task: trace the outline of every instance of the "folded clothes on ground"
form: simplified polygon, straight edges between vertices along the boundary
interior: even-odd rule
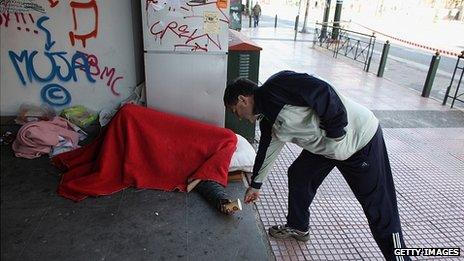
[[[37,158],[44,154],[49,154],[54,146],[60,145],[60,137],[70,143],[69,145],[72,149],[77,148],[80,134],[74,129],[75,126],[67,120],[60,117],[55,117],[49,121],[39,121],[26,123],[19,130],[15,140],[12,145],[12,147],[16,157],[22,157],[30,159]]]

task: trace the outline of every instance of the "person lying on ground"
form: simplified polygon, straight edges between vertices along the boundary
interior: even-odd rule
[[[136,105],[125,104],[116,114],[108,125],[94,141],[88,145],[78,149],[58,155],[52,159],[53,164],[65,172],[62,177],[58,190],[59,195],[75,201],[80,201],[90,196],[98,196],[109,195],[130,187],[146,189],[155,189],[167,191],[186,191],[190,181],[201,180],[196,190],[221,211],[225,213],[232,213],[225,208],[230,201],[229,197],[225,194],[224,188],[227,184],[229,165],[237,144],[237,136],[230,130]]]

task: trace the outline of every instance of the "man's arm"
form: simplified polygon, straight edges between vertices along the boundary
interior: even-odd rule
[[[283,147],[285,143],[273,137],[271,130],[272,130],[272,125],[267,119],[263,118],[260,122],[261,137],[260,140],[253,170],[253,173],[250,186],[256,189],[260,189],[262,184],[265,180],[267,176],[269,171],[276,159],[279,153]]]

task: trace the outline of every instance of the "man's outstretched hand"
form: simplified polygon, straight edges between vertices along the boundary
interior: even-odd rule
[[[245,194],[244,201],[246,204],[253,203],[258,200],[260,191],[259,189],[256,189],[252,187],[248,187]]]

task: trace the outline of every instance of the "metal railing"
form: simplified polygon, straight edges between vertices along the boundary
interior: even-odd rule
[[[314,35],[313,47],[317,44],[321,47],[325,48],[333,52],[333,57],[336,58],[340,54],[364,65],[363,69],[368,73],[372,57],[376,38],[374,34],[370,35],[337,27],[330,26],[326,23],[316,23],[316,27]],[[321,25],[321,29],[317,27]],[[331,33],[335,30],[335,34]]]
[[[451,106],[452,109],[456,100],[461,102],[464,103],[464,100],[459,99],[459,97],[464,95],[464,91],[459,92],[460,87],[462,80],[464,72],[464,51],[462,51],[460,55],[458,57],[450,83],[450,84],[447,88],[444,99],[442,104],[446,106],[447,99],[450,98],[452,99]],[[451,94],[450,96],[450,92],[453,87],[454,80],[456,75],[459,74],[459,70],[460,72],[460,76],[458,81],[457,82],[456,88],[453,97]]]

